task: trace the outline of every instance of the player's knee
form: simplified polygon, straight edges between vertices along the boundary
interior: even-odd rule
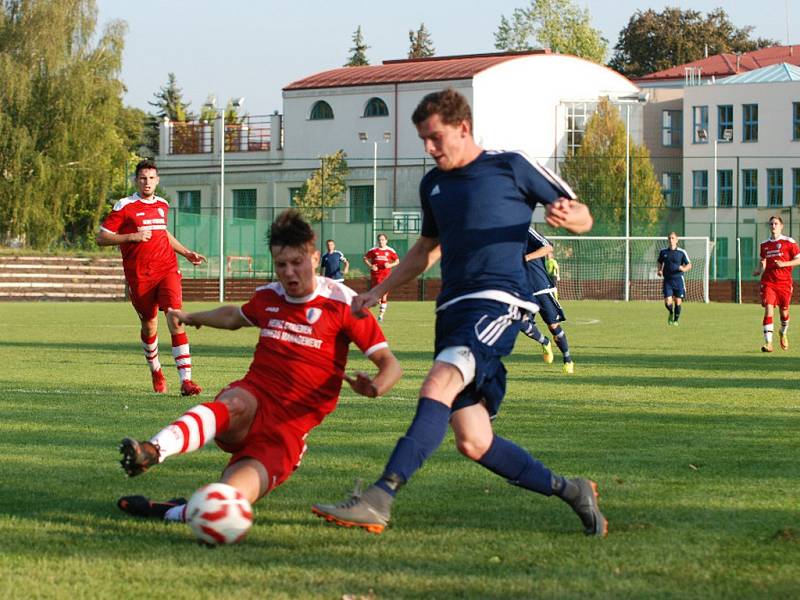
[[[480,436],[470,436],[468,437],[458,437],[456,440],[456,447],[460,454],[471,460],[476,461],[480,460],[488,451],[491,446],[491,438],[485,439]]]
[[[252,398],[241,395],[232,394],[221,397],[218,401],[226,405],[228,409],[230,421],[232,426],[236,423],[239,423],[244,420],[250,420],[255,412],[255,406]]]

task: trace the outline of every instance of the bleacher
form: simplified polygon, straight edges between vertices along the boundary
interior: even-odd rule
[[[0,300],[35,300],[80,301],[101,300],[105,301],[125,299],[125,285],[121,258],[84,258],[61,256],[0,256]]]

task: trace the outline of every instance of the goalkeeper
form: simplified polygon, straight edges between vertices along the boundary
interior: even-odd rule
[[[533,299],[541,308],[539,313],[548,326],[563,357],[563,373],[568,374],[574,373],[574,363],[570,354],[567,338],[560,324],[566,319],[563,310],[557,299],[558,263],[552,258],[553,246],[547,239],[532,228],[529,228],[524,258],[527,266],[527,274],[530,286],[533,291]],[[530,315],[528,320],[520,322],[520,330],[527,336],[542,345],[543,360],[550,365],[554,359],[551,341],[537,328],[534,315]]]

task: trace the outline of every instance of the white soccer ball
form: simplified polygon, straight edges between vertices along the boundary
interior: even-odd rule
[[[189,500],[186,511],[186,520],[193,532],[201,541],[211,545],[233,544],[242,540],[252,524],[252,509],[250,503],[235,487],[222,483],[212,483],[197,490]]]

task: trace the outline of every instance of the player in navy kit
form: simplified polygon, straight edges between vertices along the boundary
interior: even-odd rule
[[[553,253],[553,246],[548,240],[534,229],[529,227],[524,257],[527,267],[527,273],[533,294],[532,299],[540,308],[539,314],[548,326],[563,357],[563,373],[568,374],[574,373],[574,363],[570,353],[566,335],[560,324],[566,319],[563,310],[556,296],[557,291],[555,283],[547,269],[546,260]],[[542,345],[544,361],[549,364],[553,362],[552,343],[536,326],[534,313],[528,319],[520,323],[520,330],[527,336]]]
[[[335,241],[329,238],[326,242],[327,252],[321,256],[320,262],[321,274],[340,283],[344,281],[344,276],[349,270],[349,262],[342,252],[335,249]]]
[[[353,311],[374,306],[382,294],[418,276],[441,255],[442,291],[437,299],[434,364],[423,382],[415,416],[407,432],[398,442],[379,480],[362,493],[336,505],[314,505],[312,512],[341,526],[357,526],[379,534],[388,523],[395,494],[441,443],[450,424],[459,452],[515,485],[546,495],[558,495],[579,515],[587,534],[605,536],[608,524],[598,508],[596,484],[588,479],[566,479],[553,473],[521,447],[494,434],[491,419],[497,412],[505,392],[505,369],[500,359],[511,352],[523,311],[538,312],[538,307],[532,302],[522,257],[534,206],[544,204],[547,224],[580,233],[590,230],[593,221],[587,207],[576,200],[570,188],[549,171],[515,152],[486,152],[473,139],[471,110],[465,98],[451,89],[425,96],[411,117],[427,150],[438,166],[423,177],[420,188],[423,216],[421,236],[387,280],[353,300]]]
[[[678,236],[675,232],[671,232],[668,237],[669,247],[661,250],[658,259],[658,275],[663,277],[663,291],[665,306],[669,312],[668,324],[678,326],[683,300],[686,295],[684,273],[691,269],[692,265],[687,253],[677,246]]]

